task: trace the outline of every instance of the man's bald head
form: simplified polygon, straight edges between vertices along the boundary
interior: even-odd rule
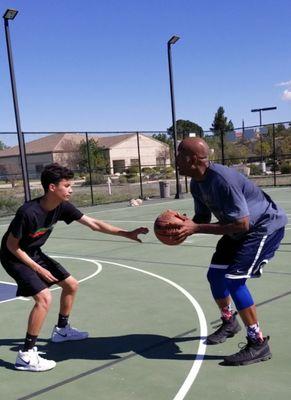
[[[179,145],[178,149],[177,162],[180,174],[183,175],[192,177],[197,180],[203,180],[206,172],[209,166],[209,159],[208,161],[209,153],[209,148],[207,144],[203,139],[199,138],[185,138]]]
[[[209,154],[209,148],[207,143],[201,138],[185,138],[179,145],[179,151],[181,151],[185,154],[192,156],[194,155],[198,157],[199,158],[208,158]]]

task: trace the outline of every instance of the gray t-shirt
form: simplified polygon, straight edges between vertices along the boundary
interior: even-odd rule
[[[269,196],[244,176],[234,169],[218,164],[212,163],[209,167],[203,181],[196,181],[192,178],[190,187],[195,204],[195,216],[202,216],[207,217],[213,214],[221,224],[226,224],[238,219],[248,216],[250,223],[250,231],[263,235],[271,233],[287,224],[287,217],[283,209],[276,205]],[[233,234],[232,237],[239,238],[243,234]]]

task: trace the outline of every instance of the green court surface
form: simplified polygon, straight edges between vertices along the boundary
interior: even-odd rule
[[[208,265],[218,237],[207,235],[195,235],[179,246],[166,246],[158,242],[153,233],[153,221],[160,212],[169,208],[193,215],[193,205],[191,198],[163,201],[151,200],[136,208],[121,204],[87,208],[83,211],[91,216],[128,229],[140,226],[148,226],[150,231],[141,244],[129,241],[123,238],[95,233],[76,222],[68,226],[63,223],[58,223],[44,248],[45,252],[58,260],[81,282],[76,302],[70,319],[73,326],[90,332],[90,338],[81,342],[51,344],[49,338],[58,313],[59,290],[53,290],[53,304],[39,339],[38,348],[46,353],[46,357],[56,360],[57,366],[51,371],[40,373],[19,372],[13,369],[16,353],[26,331],[26,321],[33,302],[29,300],[2,297],[0,304],[1,310],[0,349],[0,384],[1,398],[8,400],[32,399],[51,400],[59,399],[138,400],[160,400],[205,399],[228,400],[232,399],[267,400],[277,398],[281,400],[290,399],[290,287],[291,223],[287,227],[285,238],[275,257],[266,267],[262,278],[248,282],[258,307],[259,320],[264,333],[271,336],[270,342],[273,358],[267,362],[241,367],[227,367],[220,365],[224,356],[238,351],[238,344],[245,341],[244,330],[223,344],[215,346],[205,346],[202,339],[219,324],[219,313],[212,299],[206,277]],[[291,215],[291,187],[265,190]],[[0,271],[1,291],[5,292],[12,280],[1,267]],[[6,231],[9,218],[0,220],[0,235]]]

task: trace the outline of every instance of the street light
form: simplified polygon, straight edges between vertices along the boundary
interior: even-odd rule
[[[14,70],[10,37],[9,26],[9,20],[13,20],[16,16],[18,12],[17,10],[7,9],[3,16],[4,20],[5,32],[7,49],[9,65],[11,85],[12,89],[15,117],[18,139],[20,155],[21,164],[23,180],[24,191],[25,197],[25,201],[29,201],[31,199],[29,183],[27,164],[25,153],[25,144],[23,134],[21,128],[17,95],[16,84]]]
[[[173,78],[172,65],[171,46],[175,44],[180,38],[181,37],[176,36],[172,36],[167,43],[168,57],[169,72],[170,86],[171,101],[172,119],[173,135],[174,151],[175,165],[176,187],[176,193],[175,198],[178,199],[180,198],[180,194],[179,173],[177,163],[177,131],[176,127],[175,104],[174,91]]]
[[[275,110],[278,108],[275,106],[274,107],[270,107],[254,109],[251,109],[251,112],[259,112],[259,118],[260,128],[262,125],[262,111],[266,111]],[[263,161],[263,157],[262,152],[263,154],[262,143],[262,134],[260,131],[260,144],[261,160],[261,164]]]

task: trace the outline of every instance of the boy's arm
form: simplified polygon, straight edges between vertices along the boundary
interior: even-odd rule
[[[139,234],[147,234],[148,232],[148,228],[144,227],[140,227],[136,229],[131,231],[127,231],[121,228],[112,225],[100,220],[97,220],[88,216],[84,215],[76,222],[78,222],[90,228],[95,231],[97,231],[103,233],[114,235],[125,237],[129,239],[141,242],[141,241],[138,237]]]
[[[12,233],[9,233],[7,240],[6,245],[9,251],[23,263],[40,275],[42,278],[48,282],[57,282],[57,280],[49,271],[42,267],[31,258],[30,258],[28,254],[19,247],[19,241],[20,239],[14,237]]]

